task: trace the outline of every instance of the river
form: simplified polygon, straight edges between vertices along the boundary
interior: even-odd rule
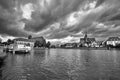
[[[8,55],[4,61],[5,62],[0,63],[0,80],[120,80],[120,51],[118,50],[88,50],[70,49],[45,49],[47,50],[42,50],[34,51],[33,53],[29,54],[8,54]]]

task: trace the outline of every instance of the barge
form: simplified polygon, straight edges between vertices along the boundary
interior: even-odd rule
[[[13,48],[13,52],[14,54],[17,53],[30,53],[32,50],[34,46],[34,42],[28,39],[20,38],[18,38],[14,40]]]

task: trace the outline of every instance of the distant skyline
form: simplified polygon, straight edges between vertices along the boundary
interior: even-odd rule
[[[35,37],[42,36],[44,36],[46,39],[54,42],[54,41],[58,42],[77,41],[81,38],[79,37],[83,37],[85,32],[87,32],[90,38],[91,37],[96,37],[96,38],[101,40],[106,38],[110,36],[120,36],[120,0],[0,0],[0,38],[4,39],[2,40],[7,40],[8,38],[12,39],[16,37],[26,37],[29,35],[31,35]]]

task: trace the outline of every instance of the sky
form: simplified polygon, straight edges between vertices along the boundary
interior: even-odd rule
[[[0,0],[0,38],[4,39],[2,40],[6,40],[9,38],[14,39],[12,38],[21,37],[27,37],[28,35],[32,35],[33,37],[37,37],[44,36],[45,39],[50,41],[57,42],[78,42],[81,36],[82,38],[87,31],[89,37],[95,37],[99,40],[105,39],[110,36],[120,36],[120,0]]]

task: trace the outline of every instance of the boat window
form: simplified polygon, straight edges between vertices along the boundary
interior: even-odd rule
[[[25,46],[30,46],[30,43],[26,43]]]

